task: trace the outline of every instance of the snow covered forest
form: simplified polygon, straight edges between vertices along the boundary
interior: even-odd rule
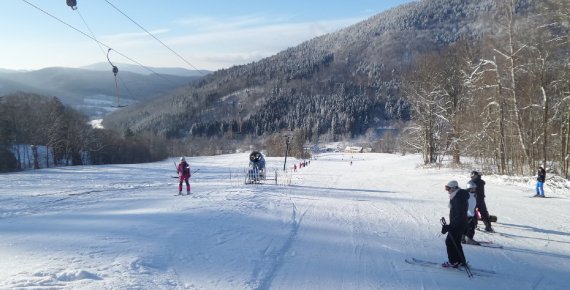
[[[515,175],[531,175],[538,166],[544,166],[553,174],[568,177],[570,112],[569,43],[570,4],[566,1],[501,0],[493,1],[430,0],[415,2],[392,9],[345,29],[313,39],[260,61],[215,72],[194,83],[152,100],[118,110],[104,119],[105,131],[82,131],[82,142],[64,137],[70,126],[54,126],[48,118],[40,123],[52,128],[62,128],[58,139],[38,138],[45,129],[32,130],[20,120],[23,114],[0,114],[0,157],[9,157],[9,147],[21,144],[58,147],[72,164],[81,164],[80,152],[90,151],[91,164],[151,161],[174,155],[220,154],[250,147],[264,147],[270,152],[284,152],[284,132],[296,137],[295,156],[301,157],[304,147],[334,141],[357,142],[378,152],[421,152],[425,164],[436,163],[451,155],[456,166],[461,164],[460,156],[475,157],[485,172]],[[2,112],[14,110],[4,99],[0,104]]]
[[[149,131],[174,138],[236,140],[248,136],[263,138],[274,135],[281,136],[283,130],[299,132],[311,143],[334,141],[364,137],[369,141],[384,142],[381,128],[392,127],[400,133],[399,151],[423,152],[425,163],[433,163],[450,154],[458,165],[460,155],[478,157],[488,171],[504,174],[530,174],[540,164],[561,175],[567,176],[569,112],[569,29],[570,9],[567,1],[474,1],[434,0],[411,3],[383,13],[335,33],[316,38],[261,61],[216,72],[197,83],[156,101],[109,116],[105,121],[106,126],[140,132]]]

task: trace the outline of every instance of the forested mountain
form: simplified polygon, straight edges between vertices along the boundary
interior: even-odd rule
[[[481,16],[492,10],[494,1],[449,1],[439,0],[413,3],[390,10],[338,32],[319,37],[260,61],[215,72],[196,84],[141,106],[133,106],[106,118],[105,126],[128,127],[135,131],[152,131],[174,137],[220,135],[230,130],[239,131],[239,119],[243,120],[242,131],[258,135],[275,132],[284,129],[304,129],[309,136],[326,135],[335,136],[364,134],[369,128],[384,125],[394,119],[409,119],[408,107],[400,95],[400,75],[407,70],[415,56],[423,52],[437,50],[460,38],[482,35],[487,26],[482,25]]]
[[[192,83],[180,78],[186,85],[160,97],[152,98],[157,92],[155,80],[140,78],[136,84],[125,74],[123,79],[136,94],[147,100],[116,111],[106,117],[103,124],[114,136],[95,134],[76,145],[63,147],[58,140],[58,148],[74,156],[100,143],[109,144],[118,140],[128,145],[135,138],[143,138],[134,144],[148,143],[148,152],[154,152],[153,156],[207,154],[236,150],[240,147],[260,146],[268,148],[267,152],[283,152],[287,149],[301,158],[308,143],[365,136],[375,149],[422,153],[425,164],[440,162],[447,154],[458,165],[462,156],[472,157],[484,171],[505,174],[530,174],[541,165],[553,173],[569,176],[570,156],[570,2],[566,0],[425,0],[401,6],[339,31],[316,38],[259,61],[214,72]],[[53,88],[56,96],[72,96],[106,87],[112,96],[114,80],[110,72],[91,72],[106,75],[105,82],[97,83],[93,74],[83,80],[78,70],[64,76],[57,68],[28,73],[26,78],[0,80],[0,86],[10,87],[19,82],[44,89]],[[21,144],[49,145],[50,139],[37,141],[28,129],[35,121],[21,123],[13,108],[30,108],[19,104],[23,95],[15,94],[0,101],[0,134],[4,135],[0,148]],[[48,111],[45,117],[63,132],[65,128]],[[387,132],[397,128],[397,135],[387,134],[378,138],[383,129]],[[49,102],[57,113],[60,107],[55,99]],[[77,138],[72,135],[60,138],[71,142]],[[37,132],[44,132],[42,125],[37,127]]]
[[[487,157],[494,171],[507,172],[531,170],[538,161],[557,160],[559,167],[568,149],[569,122],[564,120],[568,90],[568,38],[570,11],[568,0],[424,0],[397,7],[337,32],[318,37],[259,61],[218,71],[173,93],[110,115],[104,122],[105,126],[136,132],[147,131],[171,138],[197,138],[201,137],[236,138],[233,132],[242,132],[246,136],[267,136],[287,130],[299,132],[309,141],[335,139],[373,133],[374,129],[408,120],[402,144],[412,151],[423,152],[426,163],[437,162],[439,156],[452,153],[458,162],[461,153]],[[550,136],[564,136],[555,142],[549,141]]]

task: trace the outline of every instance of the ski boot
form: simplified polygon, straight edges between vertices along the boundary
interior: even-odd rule
[[[473,245],[480,245],[480,243],[471,238],[467,237],[466,238],[466,239],[464,243],[464,244]]]
[[[460,262],[450,263],[452,262],[445,262],[440,265],[444,268],[457,268],[462,265],[461,264]]]

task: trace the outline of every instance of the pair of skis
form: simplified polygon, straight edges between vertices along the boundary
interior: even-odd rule
[[[476,276],[487,277],[496,274],[496,272],[491,270],[477,268],[461,266],[454,268],[451,267],[447,268],[443,267],[440,263],[414,258],[404,259],[406,263],[423,267],[438,269],[449,271],[463,272],[472,273],[469,277]]]
[[[493,243],[494,242],[488,241],[476,241],[480,244],[476,245],[472,244],[462,244],[465,245],[469,245],[485,247],[492,248],[498,248],[502,249],[503,247],[502,245]]]

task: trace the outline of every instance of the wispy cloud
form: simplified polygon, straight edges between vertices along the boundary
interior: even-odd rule
[[[270,56],[286,48],[291,47],[318,36],[333,32],[357,22],[362,19],[341,19],[326,21],[296,23],[292,22],[269,21],[261,17],[247,21],[232,21],[217,25],[211,25],[209,29],[204,29],[200,32],[191,33],[167,38],[168,43],[187,51],[194,55],[202,55],[204,61],[209,60],[213,62],[214,58],[218,64],[224,63],[223,67],[246,63]]]
[[[207,32],[225,30],[237,30],[247,28],[265,26],[278,23],[285,23],[291,20],[292,16],[274,15],[263,13],[257,13],[255,14],[250,14],[226,18],[206,17],[192,17],[174,20],[173,24],[183,29],[194,31]]]
[[[213,70],[252,62],[275,54],[289,47],[295,46],[303,42],[318,36],[333,32],[362,20],[362,18],[351,18],[322,21],[302,22],[292,22],[292,16],[260,14],[252,14],[227,19],[208,17],[199,17],[175,20],[173,27],[152,30],[151,32],[178,53],[201,69]],[[118,49],[127,54],[140,55],[140,59],[153,57],[162,61],[171,60],[169,66],[184,66],[178,58],[171,58],[171,53],[144,32],[135,32],[102,36],[102,40],[117,44]]]
[[[147,38],[148,36],[147,32],[142,31],[140,32],[134,32],[122,33],[107,35],[103,35],[99,38],[106,40],[111,41],[122,41],[137,40],[143,38]],[[156,29],[154,30],[148,31],[155,36],[167,33],[171,30],[169,29]]]

